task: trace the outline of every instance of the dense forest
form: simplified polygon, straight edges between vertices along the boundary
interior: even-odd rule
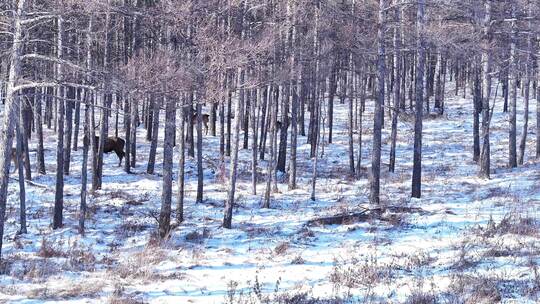
[[[540,155],[540,86],[540,3],[529,0],[496,1],[492,0],[180,0],[5,0],[0,3],[0,84],[1,116],[0,149],[0,251],[4,240],[2,273],[13,277],[13,257],[19,237],[41,244],[24,251],[71,259],[53,246],[46,250],[46,236],[62,231],[82,240],[99,240],[97,221],[116,220],[129,205],[143,205],[150,226],[133,228],[162,247],[175,242],[175,234],[203,240],[203,252],[215,233],[226,239],[227,230],[246,229],[251,223],[247,214],[257,208],[261,219],[274,210],[268,221],[288,216],[288,199],[300,201],[314,213],[297,219],[305,227],[394,222],[399,214],[436,215],[424,199],[444,198],[447,190],[430,186],[437,177],[446,176],[445,185],[455,184],[455,192],[467,187],[458,183],[470,179],[477,187],[468,197],[475,202],[484,190],[503,199],[520,192],[500,184],[488,189],[486,184],[511,176],[513,185],[528,185],[517,201],[533,201],[525,218],[520,211],[494,219],[491,207],[482,207],[490,221],[476,220],[494,231],[514,220],[528,231],[514,234],[540,237],[537,196],[540,190],[519,177],[539,174],[536,160]],[[539,300],[540,280],[537,266],[530,266],[535,276],[524,285],[533,285],[523,298]],[[301,303],[288,298],[263,296],[258,281],[252,291],[260,302]],[[408,303],[439,303],[442,297],[423,292],[415,301],[407,291]],[[122,187],[145,188],[145,179],[156,181],[145,199]],[[333,274],[322,281],[346,284],[339,266],[334,266]],[[237,297],[231,283],[223,297],[230,303],[249,303]],[[211,217],[214,224],[186,235],[192,225]],[[122,206],[105,212],[98,202],[104,202],[119,198]],[[464,163],[472,169],[455,180],[451,172]],[[329,200],[343,204],[344,199],[349,206],[326,213]],[[338,298],[377,301],[370,287],[370,294]],[[463,132],[454,151],[444,150],[454,145],[449,132]],[[529,260],[535,265],[538,261],[538,247],[531,245]],[[327,188],[332,182],[348,184],[345,192]],[[481,303],[495,303],[506,297],[497,283],[498,296]],[[324,294],[302,294],[302,302],[309,303]],[[480,298],[471,297],[451,303],[480,303]],[[462,214],[443,204],[445,215]],[[440,140],[442,149],[433,149],[433,141]],[[281,242],[284,252],[294,245]],[[34,228],[26,223],[41,218]],[[36,204],[49,207],[37,213]],[[47,200],[35,191],[47,192]],[[462,285],[487,286],[478,282]],[[271,233],[264,242],[275,240]]]

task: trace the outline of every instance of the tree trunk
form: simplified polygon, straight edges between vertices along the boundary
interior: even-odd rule
[[[135,97],[131,102],[130,110],[131,116],[130,115],[131,123],[131,134],[130,138],[131,146],[130,150],[131,154],[130,160],[131,162],[131,167],[134,168],[136,167],[137,157],[137,148],[136,150],[137,144],[137,136],[138,118],[137,120],[138,114],[138,102]]]
[[[64,167],[63,171],[65,175],[69,175],[70,171],[71,146],[72,140],[71,142],[72,137],[73,121],[73,107],[74,105],[72,100],[74,96],[73,97],[74,88],[66,88],[68,94],[68,98],[65,102],[65,127],[64,150]]]
[[[178,223],[183,222],[184,218],[184,211],[183,213],[184,205],[184,185],[185,151],[185,129],[184,100],[182,100],[180,115],[179,129],[177,134],[178,148],[179,159],[178,166],[177,191],[177,201],[176,218]]]
[[[201,100],[197,100],[196,106],[197,116],[197,192],[196,203],[202,203],[203,199],[203,187],[204,185],[203,166],[202,147],[203,149],[202,140],[203,140],[202,136],[202,105],[200,101]],[[236,121],[239,121],[239,117],[237,115]]]
[[[232,156],[230,162],[230,174],[229,185],[228,198],[226,202],[224,214],[223,227],[229,229],[232,227],[232,212],[234,205],[235,194],[236,186],[236,177],[238,165],[238,158],[240,130],[241,125],[242,121],[240,119],[240,108],[241,98],[236,98],[237,101],[235,105],[235,115],[234,132],[233,147]],[[243,77],[244,76],[240,76],[239,83],[239,85],[243,85]],[[242,75],[242,71],[238,71],[239,75]],[[244,92],[240,91],[240,95]]]
[[[20,227],[19,234],[27,234],[26,215],[26,211],[25,180],[23,168],[23,156],[24,152],[23,143],[23,136],[21,131],[22,119],[22,109],[21,107],[19,118],[16,124],[16,154],[18,169],[19,196],[20,208],[19,214],[20,222]]]
[[[425,17],[424,13],[425,9],[425,0],[418,0],[417,23],[417,34],[418,32],[417,45],[418,63],[416,71],[416,93],[415,116],[414,152],[413,159],[412,193],[412,197],[417,198],[421,198],[421,180],[422,138],[423,120],[424,84],[424,72],[426,56],[425,55],[425,42],[424,31]]]
[[[131,139],[131,135],[132,119],[130,113],[131,112],[130,105],[130,95],[124,93],[124,119],[123,119],[125,131],[125,146],[126,152],[125,150],[124,165],[124,171],[129,174],[131,171],[131,145],[132,147]]]
[[[13,26],[13,40],[10,59],[10,64],[3,115],[4,116],[1,128],[0,137],[0,228],[0,257],[3,240],[7,194],[9,179],[9,175],[11,160],[11,152],[13,140],[13,124],[16,112],[16,102],[15,97],[16,93],[14,89],[21,75],[21,57],[23,49],[23,33],[21,19],[25,12],[26,4],[26,0],[19,0]]]
[[[83,158],[81,166],[81,197],[80,204],[79,221],[79,225],[78,229],[80,234],[84,234],[85,230],[85,222],[87,207],[87,175],[88,177],[87,169],[89,146],[89,141],[92,140],[93,135],[90,131],[89,126],[90,115],[89,106],[88,103],[85,107],[84,114],[85,119],[84,124],[83,130],[84,134],[83,139]],[[84,99],[88,102],[89,101],[90,93],[85,91],[86,98]]]
[[[480,156],[480,115],[482,111],[482,102],[480,76],[480,65],[478,62],[475,68],[474,93],[473,96],[474,109],[473,132],[473,160],[478,163]]]
[[[396,147],[397,135],[398,114],[399,114],[401,95],[401,71],[400,63],[402,62],[401,57],[401,14],[401,9],[399,6],[396,10],[396,22],[398,23],[398,27],[394,29],[394,55],[393,59],[394,69],[394,76],[393,99],[393,103],[391,129],[391,145],[390,149],[389,172],[395,172]]]
[[[287,143],[288,131],[287,133],[289,122],[289,106],[290,86],[284,84],[283,93],[281,97],[282,102],[281,113],[281,117],[280,140],[279,149],[277,162],[276,166],[276,170],[280,172],[285,173],[286,165]]]
[[[175,121],[176,117],[175,103],[172,98],[165,98],[166,109],[164,142],[163,155],[163,174],[162,193],[161,208],[159,220],[159,233],[162,239],[169,234],[170,228],[171,209],[172,193],[173,169],[173,153],[174,131],[176,123]]]
[[[43,94],[40,94],[36,103],[36,129],[38,142],[37,147],[37,161],[38,173],[44,175],[46,174],[46,171],[44,155],[43,126],[42,115],[42,103],[44,99]],[[41,89],[41,92],[45,92],[45,89]]]
[[[267,174],[265,194],[263,203],[262,208],[270,208],[271,192],[271,184],[273,175],[274,163],[274,138],[277,137],[277,128],[276,124],[277,110],[277,97],[275,98],[275,102],[271,102],[271,95],[268,98],[268,122],[270,126],[270,158],[267,163]],[[277,94],[277,90],[270,90],[276,94]]]
[[[81,89],[76,89],[77,95],[75,106],[75,115],[74,122],[75,124],[73,132],[73,137],[72,141],[73,151],[77,151],[78,149],[78,141],[80,126],[80,108],[82,99],[81,98]]]
[[[252,194],[255,195],[257,194],[257,172],[258,164],[257,166],[258,160],[258,137],[257,139],[258,131],[258,121],[257,114],[258,104],[262,99],[262,93],[263,91],[260,87],[258,90],[256,89],[253,90],[253,96],[250,109],[251,120],[250,120],[252,132],[253,136],[251,145],[252,147],[252,175],[251,179],[252,185]]]
[[[66,88],[62,86],[57,89],[57,126],[58,130],[57,137],[57,157],[56,176],[55,199],[54,210],[53,229],[61,228],[63,225],[63,198],[64,182],[63,178],[64,162],[64,118],[65,112],[64,105],[64,101],[66,97]],[[63,39],[64,31],[62,18],[60,17],[58,21],[57,55],[58,59],[62,59],[63,55]],[[62,80],[63,74],[62,65],[58,64],[57,67],[57,77]]]
[[[291,113],[291,139],[290,158],[289,165],[290,163],[290,168],[288,184],[288,189],[293,190],[297,188],[297,153],[298,131],[298,117],[299,95],[301,89],[301,85],[302,81],[300,69],[298,66],[298,70],[295,81],[291,81],[292,98]]]
[[[385,76],[386,72],[385,61],[385,55],[384,36],[386,24],[385,15],[385,11],[386,7],[385,0],[379,0],[379,10],[378,17],[379,23],[377,35],[378,54],[377,61],[377,78],[378,86],[377,99],[375,103],[374,119],[373,138],[372,166],[371,171],[370,200],[371,204],[379,204],[380,202],[379,194],[380,188],[380,172],[381,152],[382,130],[382,118],[384,114],[382,107],[385,96]]]
[[[517,70],[518,58],[516,52],[517,34],[516,21],[512,21],[512,30],[510,46],[510,65],[509,69],[510,85],[509,112],[509,130],[508,128],[509,136],[509,167],[512,168],[517,167],[517,158],[516,147],[517,143],[516,139],[517,129],[516,118],[517,88]],[[516,18],[515,7],[516,3],[512,3],[512,18]]]
[[[482,100],[482,141],[483,139],[480,161],[480,170],[479,174],[481,177],[489,179],[490,175],[490,118],[491,120],[490,107],[491,81],[491,66],[492,56],[490,46],[491,48],[491,7],[492,3],[491,0],[484,0],[485,14],[483,22],[482,53],[482,85],[483,89]]]
[[[160,104],[155,98],[154,96],[151,96],[153,106],[152,113],[153,111],[152,118],[153,118],[152,125],[152,135],[147,170],[147,174],[154,174],[156,156],[157,152],[158,139],[159,131],[159,124]]]

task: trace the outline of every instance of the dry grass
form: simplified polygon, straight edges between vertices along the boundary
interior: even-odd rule
[[[105,284],[102,280],[94,280],[93,281],[71,282],[55,288],[50,288],[48,284],[44,286],[38,287],[30,290],[26,295],[29,299],[50,300],[66,300],[78,298],[85,298],[89,299],[94,298],[100,294]]]
[[[332,272],[330,273],[329,280],[333,285],[335,291],[338,291],[344,287],[351,289],[360,288],[367,289],[367,294],[371,294],[371,291],[379,284],[388,282],[394,276],[393,269],[385,265],[380,265],[374,256],[366,259],[363,261],[359,261],[354,259],[349,263],[334,261],[334,266]]]
[[[131,296],[126,294],[124,286],[120,284],[116,284],[114,292],[111,295],[107,300],[107,303],[112,304],[141,304],[146,303],[144,300],[136,297]]]
[[[491,219],[486,227],[480,227],[479,230],[482,236],[489,238],[499,235],[513,234],[518,235],[534,236],[538,236],[540,231],[540,222],[536,219],[531,217],[525,216],[517,212],[511,212],[506,214],[502,220],[498,223],[497,223]]]
[[[497,285],[497,281],[482,276],[457,274],[453,279],[448,291],[449,297],[449,303],[480,304],[486,304],[499,303],[502,298],[501,294]]]
[[[149,280],[156,275],[154,268],[156,265],[162,262],[166,259],[167,255],[165,250],[159,247],[159,244],[155,243],[151,238],[143,250],[134,254],[128,258],[120,261],[118,266],[111,270],[113,275],[116,275],[123,279],[134,279]]]
[[[47,238],[43,237],[42,240],[41,246],[37,254],[41,257],[45,258],[60,257],[66,257],[67,253],[61,248],[57,245],[48,240]]]

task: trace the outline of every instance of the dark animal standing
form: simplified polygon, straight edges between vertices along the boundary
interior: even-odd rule
[[[205,136],[206,135],[208,134],[208,130],[209,114],[202,114],[202,120],[205,132]],[[192,123],[194,126],[197,122],[197,119],[198,117],[197,113],[194,113],[192,117]]]
[[[281,130],[282,126],[282,122],[279,120],[277,120],[276,123],[276,128],[277,130]],[[287,124],[286,127],[288,128],[290,124],[291,119],[290,116],[287,120]]]
[[[14,168],[13,173],[17,172],[18,168],[18,164],[17,151],[15,147],[14,146],[11,150],[11,159],[14,164]]]
[[[124,148],[125,144],[125,140],[121,138],[117,137],[109,137],[105,139],[104,144],[104,153],[109,153],[114,151],[118,157],[119,159],[119,166],[121,166],[123,157],[125,156]],[[99,144],[99,136],[95,136],[95,145],[96,149],[98,148]],[[85,141],[86,143],[86,139],[85,137]]]

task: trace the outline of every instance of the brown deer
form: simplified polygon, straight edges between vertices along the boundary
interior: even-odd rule
[[[206,135],[208,134],[208,130],[209,114],[202,114],[202,120],[205,132],[205,136]],[[192,124],[194,125],[198,124],[197,123],[198,116],[197,113],[194,113],[192,117]]]
[[[109,137],[105,139],[104,144],[104,153],[106,153],[115,152],[119,159],[119,165],[117,166],[121,166],[123,157],[125,156],[124,148],[125,144],[125,140],[119,137]],[[95,136],[94,139],[95,146],[96,150],[98,148],[100,139],[99,136]],[[87,141],[86,136],[84,139],[85,143]]]

